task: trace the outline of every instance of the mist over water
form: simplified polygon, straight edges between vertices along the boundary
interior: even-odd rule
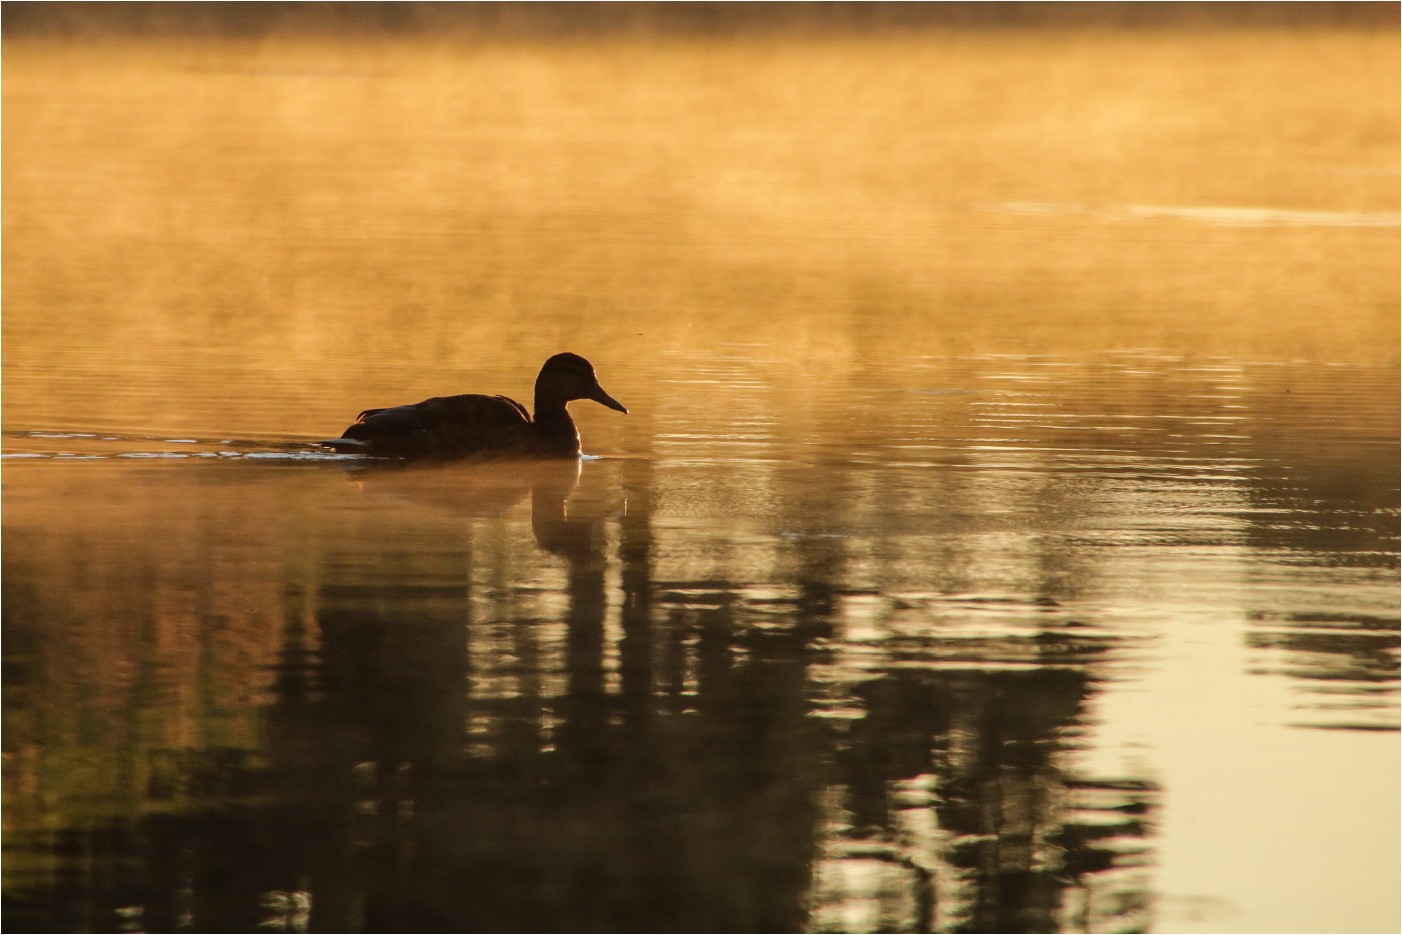
[[[275,5],[281,27],[190,8],[119,26],[59,5],[4,15],[4,924],[13,931],[1361,931],[1397,926],[1398,124],[1396,25],[1321,18],[1160,23],[1066,7],[1059,22],[927,20],[883,6],[756,23],[650,7],[566,30],[568,9],[408,6],[400,24],[300,20],[299,5]],[[528,404],[540,362],[563,349],[585,355],[629,415],[576,401],[583,462],[396,466],[316,450],[364,409],[459,392],[503,393]]]

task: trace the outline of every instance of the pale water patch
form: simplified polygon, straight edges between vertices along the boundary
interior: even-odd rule
[[[1402,221],[1402,216],[1395,212],[1355,212],[1308,210],[1264,207],[1151,205],[1096,205],[1029,202],[1009,202],[991,206],[988,210],[1026,216],[1065,217],[1079,216],[1114,221],[1165,219],[1189,221],[1215,226],[1238,227],[1313,227],[1380,228],[1397,227]]]

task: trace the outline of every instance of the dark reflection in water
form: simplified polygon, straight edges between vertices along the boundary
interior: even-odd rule
[[[1144,820],[1154,801],[1154,786],[1142,781],[1093,782],[1068,774],[1057,765],[1058,736],[1078,723],[1093,685],[1083,668],[1075,666],[1001,672],[899,673],[858,687],[865,714],[855,723],[839,756],[851,821],[831,853],[839,859],[891,864],[875,921],[875,930],[1000,932],[1140,930],[1147,924],[1146,880],[1133,872],[1142,866],[1149,832]],[[902,825],[934,821],[946,838],[934,854],[920,854],[922,847],[901,847]],[[839,905],[852,899],[839,885],[825,895]],[[822,876],[841,879],[840,865]]]
[[[182,554],[194,539],[131,546],[137,561],[103,553],[96,576],[112,582],[141,567],[155,607],[99,609],[90,621],[150,634],[133,673],[93,672],[110,706],[90,700],[60,711],[44,693],[82,691],[51,666],[82,663],[52,642],[60,608],[39,583],[48,554],[7,555],[5,610],[8,737],[23,737],[10,762],[11,806],[31,810],[22,829],[11,829],[5,923],[18,930],[609,931],[789,931],[875,927],[885,930],[1018,931],[1143,926],[1147,896],[1140,866],[1157,793],[1142,778],[1097,781],[1067,769],[1103,659],[1117,653],[1117,639],[1054,614],[1039,632],[966,641],[938,637],[893,653],[889,669],[832,676],[836,608],[849,589],[836,539],[807,539],[786,582],[656,578],[653,461],[635,460],[562,467],[351,473],[352,497],[339,505],[314,502],[346,489],[333,468],[262,478],[238,494],[236,543],[214,529],[204,555]],[[35,821],[34,770],[68,771],[107,742],[112,770],[90,789],[91,812]],[[169,668],[186,664],[161,655],[162,614],[192,593],[196,678],[198,718],[179,735]],[[263,591],[202,595],[200,582],[232,560],[271,578]],[[70,547],[113,518],[92,501],[93,518],[63,533]],[[200,480],[164,494],[210,516]],[[170,537],[178,524],[151,503],[146,534]],[[265,613],[266,649],[235,645]],[[91,727],[41,724],[50,717],[91,717]],[[50,737],[43,761],[23,746]],[[260,681],[237,693],[222,678]],[[243,537],[258,527],[272,535],[259,545]],[[512,505],[529,500],[529,524]]]

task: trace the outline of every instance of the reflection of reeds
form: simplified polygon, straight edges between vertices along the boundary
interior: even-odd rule
[[[7,43],[5,60],[6,418],[12,424],[160,427],[215,423],[226,429],[323,433],[366,405],[479,385],[508,387],[521,363],[567,347],[648,385],[670,355],[708,355],[736,337],[765,347],[762,355],[843,378],[863,363],[970,350],[1154,345],[1196,351],[1396,358],[1397,228],[1221,228],[1181,218],[997,212],[988,207],[1017,201],[1115,210],[1134,205],[1387,213],[1397,206],[1396,37],[1389,32],[947,33],[840,39],[457,45],[424,41]]]

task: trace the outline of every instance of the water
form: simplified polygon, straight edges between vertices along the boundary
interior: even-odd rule
[[[1397,926],[1398,717],[1397,37],[1390,32],[1002,33],[987,30],[858,38],[435,42],[18,41],[5,45],[4,385],[5,920],[12,931],[1364,931]],[[539,362],[565,348],[588,356],[630,416],[574,403],[588,457],[578,464],[388,467],[311,448],[364,408],[466,390],[527,397]]]

